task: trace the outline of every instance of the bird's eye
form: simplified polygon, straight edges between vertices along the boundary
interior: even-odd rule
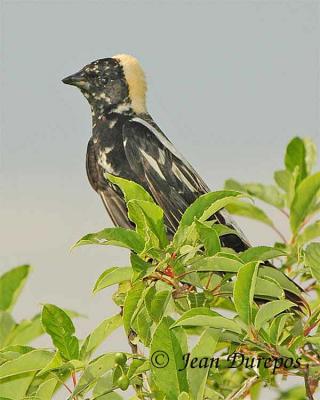
[[[106,84],[108,82],[108,78],[106,77],[101,77],[101,82],[102,84]]]

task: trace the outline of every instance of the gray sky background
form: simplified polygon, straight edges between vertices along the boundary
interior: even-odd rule
[[[319,1],[192,1],[158,2],[132,1],[1,1],[2,117],[1,129],[0,238],[1,242],[0,271],[27,261],[33,265],[32,276],[16,309],[17,318],[30,316],[39,310],[39,304],[49,302],[83,312],[90,318],[77,321],[79,336],[83,336],[101,320],[117,311],[108,298],[111,292],[103,292],[93,297],[90,292],[95,279],[107,266],[127,264],[127,253],[113,248],[84,247],[69,253],[70,246],[85,233],[112,225],[99,199],[88,184],[85,171],[86,145],[91,132],[89,107],[79,91],[61,84],[61,79],[95,59],[125,53],[136,55],[145,69],[149,84],[148,101],[150,112],[163,130],[204,178],[212,189],[220,189],[225,179],[231,177],[244,181],[271,183],[273,171],[282,167],[284,147],[293,135],[311,136],[320,146],[319,123]],[[241,226],[253,243],[268,244],[276,238],[271,230],[241,219]],[[115,334],[108,348],[119,349],[124,347]],[[270,209],[271,215],[278,217],[280,227],[286,232],[285,221]]]

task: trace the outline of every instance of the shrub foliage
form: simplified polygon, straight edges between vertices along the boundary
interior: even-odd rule
[[[283,169],[274,173],[275,184],[241,183],[231,179],[226,181],[224,190],[208,193],[197,199],[185,212],[173,238],[168,238],[163,219],[163,211],[143,188],[132,182],[112,176],[108,178],[124,192],[129,218],[135,225],[135,231],[114,227],[84,236],[75,246],[92,245],[110,245],[127,248],[130,254],[129,266],[111,266],[98,277],[92,292],[97,293],[110,286],[114,287],[113,300],[119,308],[119,313],[104,320],[83,340],[78,339],[72,318],[77,314],[46,303],[40,314],[16,323],[11,312],[30,271],[29,266],[21,266],[8,271],[0,277],[0,400],[20,399],[45,400],[53,398],[57,389],[64,390],[67,399],[114,400],[125,398],[166,400],[239,399],[249,396],[254,399],[264,398],[263,387],[273,388],[279,399],[314,399],[320,376],[320,241],[320,221],[316,219],[320,209],[320,173],[313,172],[316,161],[316,148],[312,141],[296,137],[287,146]],[[211,216],[223,207],[230,213],[254,219],[274,230],[279,237],[274,246],[256,246],[238,254],[221,245],[220,237],[235,232],[231,228],[217,224]],[[123,353],[105,353],[98,349],[116,329],[124,329],[128,342],[123,344]],[[265,210],[264,203],[277,209],[282,218],[287,220],[292,235],[286,237]],[[33,348],[30,343],[44,333],[52,338],[52,349]],[[283,381],[292,376],[298,377],[295,386],[282,385]],[[305,288],[302,296],[301,290],[292,280]]]

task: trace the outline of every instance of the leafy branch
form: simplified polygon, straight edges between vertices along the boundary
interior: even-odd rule
[[[91,399],[122,400],[121,394],[130,388],[136,393],[131,399],[184,400],[234,400],[249,396],[253,399],[264,398],[261,386],[272,388],[278,393],[278,400],[310,400],[315,398],[320,377],[320,221],[317,217],[320,209],[320,173],[313,171],[316,161],[316,146],[308,139],[295,138],[287,145],[283,169],[274,173],[275,184],[240,183],[232,179],[226,181],[224,190],[203,195],[185,211],[174,238],[167,237],[162,210],[145,190],[135,183],[113,176],[108,177],[123,193],[128,209],[128,216],[137,229],[131,230],[116,227],[89,234],[80,239],[74,247],[89,245],[117,246],[128,249],[130,258],[126,266],[109,266],[97,280],[92,291],[97,295],[106,288],[114,287],[113,301],[119,308],[119,313],[104,320],[84,339],[78,338],[73,320],[77,314],[51,304],[45,304],[39,315],[16,323],[11,312],[30,272],[30,266],[21,266],[8,271],[0,277],[0,397],[9,400],[50,400],[58,390],[63,390],[69,400]],[[239,253],[223,246],[225,235],[237,234],[233,229],[218,224],[213,215],[223,208],[234,215],[253,219],[273,229],[282,240],[273,246],[256,246]],[[100,347],[117,329],[123,329],[129,340],[131,348],[125,343],[122,353],[103,352]],[[264,203],[275,208],[286,217],[292,238],[288,241],[263,207]],[[300,385],[284,390],[275,377],[291,375],[300,380]],[[46,333],[52,340],[52,350],[30,346],[33,340]],[[288,277],[296,277],[295,283]]]

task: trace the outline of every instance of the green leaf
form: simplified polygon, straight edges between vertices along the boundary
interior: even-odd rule
[[[53,342],[56,347],[60,352],[63,357],[68,360],[78,359],[79,355],[79,343],[78,339],[74,336],[75,330],[73,323],[69,316],[61,309],[54,305],[50,304],[47,304],[43,306],[41,319],[44,330],[50,335]]]
[[[265,185],[258,183],[252,183],[242,184],[232,179],[230,179],[225,182],[225,188],[231,190],[237,190],[248,194],[265,202],[265,203],[270,204],[278,208],[284,208],[284,199],[283,194],[279,191],[277,187],[273,185]]]
[[[147,234],[148,231],[151,231],[158,240],[152,244],[156,247],[159,246],[162,248],[166,246],[168,242],[165,225],[164,224],[164,213],[162,209],[157,205],[148,201],[140,200],[131,200],[127,203],[128,211],[128,216],[131,221],[135,224],[138,234],[146,240],[148,239]]]
[[[234,259],[222,256],[216,255],[214,256],[201,258],[198,260],[190,264],[192,268],[190,269],[197,271],[204,271],[211,272],[215,271],[228,272],[238,272],[239,268],[243,265],[241,262]]]
[[[8,312],[0,311],[0,349],[9,344],[9,338],[11,335],[16,325],[15,321],[12,317]]]
[[[101,290],[112,285],[128,280],[131,280],[132,272],[132,268],[130,267],[111,267],[113,268],[109,268],[102,273],[96,282],[92,293],[96,293]]]
[[[30,265],[23,265],[12,269],[3,274],[0,278],[0,310],[5,311],[10,311],[14,305],[24,285],[30,271]]]
[[[3,348],[0,353],[1,357],[7,360],[11,360],[16,358],[23,354],[25,354],[33,350],[34,350],[34,348],[30,346],[14,345],[10,345]]]
[[[230,214],[242,216],[259,221],[266,224],[270,226],[274,226],[272,221],[263,210],[256,206],[250,203],[245,202],[237,199],[234,199],[225,207]]]
[[[92,388],[93,385],[97,382],[99,378],[114,367],[115,361],[114,362],[115,354],[113,353],[107,353],[91,361],[81,376],[77,385],[75,388],[72,397],[76,396],[81,393],[85,393]]]
[[[269,334],[271,342],[272,343],[276,345],[278,342],[282,334],[287,320],[290,316],[291,315],[287,313],[285,314],[281,314],[273,319],[273,320],[270,325],[270,332]]]
[[[227,179],[226,181],[225,179],[224,188],[226,190],[231,190],[241,192],[245,192],[245,188],[244,188],[243,184],[242,184],[234,179]]]
[[[299,173],[297,182],[298,184],[307,176],[306,155],[306,151],[305,147],[304,142],[301,138],[295,136],[290,142],[287,147],[285,158],[285,163],[286,169],[292,173],[297,166],[299,169]]]
[[[214,229],[218,235],[220,237],[224,235],[230,234],[234,234],[239,236],[239,232],[236,231],[236,230],[224,225],[222,225],[218,223],[212,223],[214,224],[210,225],[212,229]],[[205,222],[208,223],[209,223],[209,221]]]
[[[37,377],[41,377],[48,374],[48,372],[52,372],[57,374],[57,376],[59,376],[67,374],[67,375],[71,372],[83,370],[86,366],[86,363],[82,361],[76,360],[65,361],[60,354],[57,350],[54,356],[50,362],[42,369],[38,372]]]
[[[255,296],[259,296],[262,298],[274,298],[278,299],[282,297],[283,297],[284,293],[282,288],[281,287],[278,283],[271,280],[265,279],[259,277],[259,273],[258,271],[258,276],[256,281]]]
[[[196,221],[196,228],[198,232],[200,239],[201,242],[204,246],[206,255],[208,256],[212,256],[218,252],[221,251],[221,246],[219,237],[215,229],[202,223],[198,221]]]
[[[132,317],[139,307],[139,303],[143,302],[143,299],[142,294],[145,288],[144,283],[141,281],[137,281],[130,290],[127,294],[124,305],[123,312],[123,324],[126,332],[128,333],[130,329]]]
[[[240,254],[240,256],[241,260],[245,263],[247,263],[251,261],[264,261],[279,257],[280,256],[286,256],[287,254],[286,252],[280,249],[267,246],[258,246],[256,247],[252,247],[246,250]]]
[[[279,314],[284,311],[290,308],[295,306],[295,304],[288,300],[276,300],[265,304],[260,307],[256,315],[254,324],[257,330],[260,330],[266,322],[272,319]]]
[[[150,327],[152,326],[152,320],[149,315],[146,309],[146,307],[142,306],[138,311],[132,323],[133,330],[136,332],[139,338],[142,342],[144,345],[149,347],[150,343],[151,335],[151,331]]]
[[[275,185],[265,185],[258,183],[249,183],[244,185],[245,188],[247,193],[252,196],[261,200],[268,204],[270,204],[278,208],[283,208],[284,206],[284,198],[282,194]]]
[[[278,283],[282,288],[299,296],[301,295],[301,291],[294,282],[287,277],[283,272],[273,267],[265,266],[260,266],[258,274],[259,277],[267,279],[271,279],[273,281]]]
[[[183,392],[179,394],[178,400],[190,400],[190,398],[188,394],[189,393]]]
[[[220,333],[216,329],[209,328],[204,331],[195,347],[193,349],[190,356],[191,360],[198,358],[198,360],[208,358],[208,357],[212,357],[215,352],[217,344],[219,340]],[[209,367],[200,367],[200,364],[198,368],[187,368],[187,374],[190,390],[192,400],[203,400],[204,396],[207,378],[209,371]],[[210,358],[208,363],[210,366]]]
[[[28,372],[37,371],[43,368],[53,357],[53,353],[43,350],[33,350],[13,360],[9,361],[4,364],[0,366],[0,380],[8,377],[26,373]]]
[[[254,294],[254,297],[267,300],[273,300],[282,298],[284,294],[282,289],[277,282],[273,282],[269,280],[257,277],[256,286]],[[222,285],[220,290],[223,293],[232,295],[234,288],[234,282],[230,281],[232,282],[227,282]]]
[[[296,190],[296,192],[291,205],[290,222],[291,227],[293,232],[296,233],[305,219],[308,215],[313,204],[316,199],[317,194],[320,188],[320,172],[308,177],[300,183]]]
[[[133,271],[132,280],[133,284],[136,280],[141,278],[147,273],[148,269],[151,265],[136,254],[132,252],[130,255],[130,260],[132,269]]]
[[[241,333],[241,328],[233,320],[223,317],[219,314],[205,307],[201,307],[197,308],[194,308],[185,312],[170,328],[174,328],[180,326],[203,326],[212,328],[229,330],[237,333]]]
[[[55,391],[55,389],[57,385],[57,380],[56,378],[52,378],[48,380],[47,380],[40,385],[34,396],[36,398],[38,398],[42,400],[51,400]]]
[[[156,322],[159,322],[162,317],[163,316],[169,301],[170,300],[172,291],[170,290],[161,290],[155,293],[151,291],[149,292],[153,294],[147,298],[146,294],[145,301],[146,307],[149,314],[152,320]]]
[[[177,231],[175,235],[173,240],[176,246],[177,245],[181,244],[184,240],[188,230],[187,228],[193,223],[195,219],[203,221],[205,216],[207,219],[209,216],[207,210],[215,204],[220,208],[220,203],[217,204],[216,202],[229,198],[236,197],[244,195],[235,191],[221,191],[211,192],[200,196],[187,208],[182,217]],[[221,205],[222,208],[225,205]]]
[[[305,253],[305,265],[309,267],[311,271],[312,276],[320,283],[320,243],[312,243],[307,246]]]
[[[118,186],[120,188],[124,195],[126,203],[127,203],[131,200],[139,200],[148,201],[154,203],[154,201],[150,194],[141,186],[135,182],[133,181],[128,180],[109,174],[107,174],[107,179]]]
[[[241,193],[234,191],[228,191],[224,190],[226,191],[221,191],[211,192],[203,195],[196,199],[195,202],[188,207],[182,217],[180,225],[182,226],[188,226],[192,224],[195,218],[199,220],[202,217],[206,210],[219,200],[231,197],[237,197],[241,195]]]
[[[99,378],[92,391],[92,398],[89,400],[93,400],[97,398],[100,400],[102,399],[98,396],[106,395],[104,394],[112,391],[113,385],[113,376],[112,371],[108,371],[106,374]]]
[[[299,167],[296,167],[292,174],[291,173],[290,178],[288,190],[286,197],[286,200],[287,206],[290,210],[294,197],[295,197],[297,187],[299,183],[298,184],[299,172]]]
[[[10,399],[15,400],[24,398],[29,387],[34,377],[35,372],[29,372],[31,373],[26,373],[15,376],[13,376],[0,380],[0,398]]]
[[[236,200],[234,196],[228,196],[230,197],[225,197],[221,199],[217,200],[213,203],[207,208],[199,219],[200,222],[204,222],[208,220],[210,218],[217,212],[228,205]],[[243,197],[244,195],[240,193],[239,193],[237,197]]]
[[[81,349],[81,360],[91,355],[91,353],[97,349],[105,340],[109,335],[122,325],[122,318],[120,314],[118,314],[106,319],[99,324],[86,338],[83,343]]]
[[[204,292],[199,292],[201,293],[189,293],[187,296],[187,298],[191,308],[203,307],[207,300],[207,299]],[[212,280],[212,276],[210,281],[211,282]],[[208,278],[207,279],[208,281]]]
[[[298,244],[301,246],[302,246],[307,243],[320,236],[320,220],[317,221],[307,226],[300,234],[297,239]]]
[[[86,235],[79,240],[73,247],[77,247],[85,245],[89,245],[93,244],[100,245],[110,245],[127,248],[139,253],[143,250],[144,246],[144,240],[138,233],[133,230],[119,227],[113,228],[107,228],[95,233],[91,233]]]
[[[10,344],[13,345],[17,344],[24,345],[29,343],[33,340],[42,335],[44,332],[41,322],[41,318],[40,314],[36,314],[31,320],[23,320],[15,327],[10,336]]]
[[[154,298],[157,292],[155,286],[149,286],[147,289],[146,287],[144,299],[144,303],[149,314],[151,317],[151,307],[152,301]]]
[[[279,299],[283,297],[284,293],[280,285],[274,281],[261,278],[260,279],[258,275],[256,282],[256,286],[254,296],[256,298],[267,299],[265,300]],[[232,282],[227,282],[221,286],[221,293],[233,295],[234,286],[234,282],[230,281]]]
[[[317,159],[317,149],[316,145],[311,138],[304,138],[303,140],[306,152],[305,160],[306,164],[307,172],[309,174],[311,174],[312,170],[316,163]]]
[[[65,365],[65,361],[64,360],[60,354],[59,351],[56,351],[52,359],[39,371],[37,375],[40,376],[44,375],[51,371],[60,369],[61,367]]]
[[[179,342],[173,332],[169,329],[171,322],[169,318],[164,317],[154,332],[150,353],[150,360],[152,373],[152,377],[158,387],[166,396],[167,400],[176,400],[182,391],[188,392],[188,386],[186,376],[186,372],[183,368],[183,354]]]
[[[277,184],[280,188],[286,192],[290,191],[289,190],[290,183],[291,179],[291,174],[289,171],[285,170],[279,170],[274,172],[274,179]]]
[[[127,375],[129,379],[131,379],[137,376],[141,373],[148,371],[150,371],[150,367],[151,368],[149,360],[146,360],[142,358],[137,358],[133,357],[128,370]]]
[[[258,267],[259,263],[255,262],[251,262],[242,266],[239,271],[237,275],[237,279],[234,286],[234,290],[233,294],[235,307],[242,321],[249,325],[252,321],[252,310],[254,294],[255,290]]]

